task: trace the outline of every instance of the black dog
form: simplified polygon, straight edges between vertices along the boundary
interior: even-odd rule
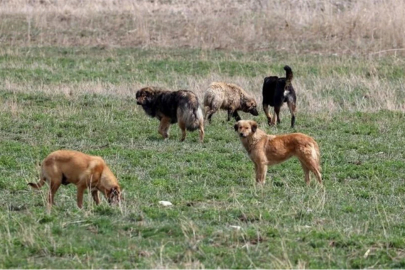
[[[280,78],[276,76],[270,76],[265,78],[264,80],[262,93],[263,97],[263,109],[267,117],[269,125],[275,125],[277,121],[277,123],[281,123],[279,115],[280,109],[284,102],[286,102],[290,111],[292,117],[291,120],[291,128],[293,128],[295,123],[296,97],[295,91],[293,87],[291,82],[293,78],[293,74],[292,70],[289,66],[285,66],[284,69],[286,72],[286,78]],[[273,121],[270,114],[268,106],[274,107],[274,116]]]
[[[160,120],[159,132],[166,140],[169,136],[169,126],[177,122],[182,132],[181,142],[186,138],[186,129],[192,131],[199,129],[200,141],[202,142],[204,138],[204,122],[202,110],[197,97],[193,92],[188,90],[170,91],[155,87],[146,87],[137,91],[136,96],[137,104],[142,106],[146,114],[152,117],[155,117]]]

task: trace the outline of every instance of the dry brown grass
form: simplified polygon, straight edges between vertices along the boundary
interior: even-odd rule
[[[93,1],[89,0],[4,0],[0,2],[1,34],[0,43],[18,46],[101,46],[184,47],[214,49],[258,50],[273,49],[300,53],[305,52],[351,54],[405,54],[405,0],[360,0],[356,1],[342,0],[296,0],[292,1],[270,0],[247,0],[243,1],[225,0],[192,1],[184,0],[97,0]]]
[[[338,77],[334,76],[323,78],[316,76],[308,76],[304,78],[294,78],[294,86],[298,92],[298,114],[302,113],[329,114],[348,112],[375,112],[381,110],[400,111],[405,112],[405,105],[402,94],[405,85],[397,80],[393,81],[381,80],[376,77],[368,78],[357,76]],[[62,83],[44,85],[40,87],[33,85],[29,82],[25,83],[13,83],[6,80],[4,84],[3,90],[18,93],[36,93],[40,92],[50,95],[63,95],[72,100],[81,99],[83,95],[94,94],[119,98],[134,98],[136,90],[148,85],[158,85],[170,89],[183,89],[185,85],[196,93],[200,100],[203,100],[204,92],[212,81],[222,81],[235,83],[253,95],[258,102],[261,111],[261,104],[262,98],[261,91],[263,77],[248,78],[244,77],[232,77],[213,75],[207,77],[185,76],[175,76],[170,84],[153,81],[146,84],[135,82],[117,84],[105,83],[97,81],[66,84]],[[18,110],[14,103],[3,105],[12,108],[17,114]],[[285,105],[282,109],[283,118],[287,117],[288,110]]]

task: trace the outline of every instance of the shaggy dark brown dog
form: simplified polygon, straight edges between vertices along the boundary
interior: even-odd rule
[[[257,106],[255,99],[249,95],[240,87],[234,84],[227,83],[221,82],[213,82],[206,91],[204,96],[204,100],[205,118],[211,122],[212,115],[220,109],[228,110],[228,122],[232,116],[237,121],[241,119],[238,113],[238,109],[256,116],[258,115]]]
[[[182,132],[181,142],[185,140],[186,134],[186,130],[193,131],[199,128],[199,136],[201,143],[204,138],[204,123],[203,114],[197,97],[193,92],[188,90],[170,91],[157,87],[146,87],[137,91],[136,96],[137,104],[142,106],[146,114],[152,117],[155,117],[160,120],[160,123],[158,132],[166,139],[169,137],[169,131],[170,125],[178,122],[178,124]]]
[[[265,78],[264,80],[262,93],[263,97],[263,109],[267,117],[269,125],[274,125],[281,122],[279,115],[281,106],[286,102],[290,111],[291,115],[291,128],[294,128],[295,122],[296,100],[296,94],[291,82],[293,78],[293,74],[292,70],[289,66],[285,66],[284,69],[286,72],[286,78],[280,78],[276,76],[270,76]],[[268,106],[274,107],[274,117],[272,120],[269,110]]]
[[[238,134],[242,143],[255,165],[256,179],[257,183],[265,183],[267,169],[268,165],[274,165],[285,161],[294,156],[298,157],[305,175],[305,180],[306,184],[310,184],[310,171],[315,175],[318,182],[322,184],[321,168],[320,163],[320,151],[317,142],[310,136],[300,133],[296,133],[281,135],[269,135],[259,128],[256,122],[249,120],[239,120],[234,126],[235,130]]]

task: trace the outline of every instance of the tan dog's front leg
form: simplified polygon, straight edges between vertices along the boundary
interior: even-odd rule
[[[55,203],[54,199],[55,195],[61,184],[61,182],[57,181],[51,181],[50,189],[48,197],[48,204],[50,205],[54,205]]]
[[[266,179],[267,169],[267,165],[263,163],[255,163],[256,178],[256,182],[264,184]]]
[[[82,186],[78,186],[77,189],[77,206],[80,208],[82,208],[83,202],[83,197],[85,189],[86,188]]]
[[[93,200],[95,201],[96,205],[99,205],[100,204],[100,200],[98,190],[94,190],[90,193],[92,193]]]

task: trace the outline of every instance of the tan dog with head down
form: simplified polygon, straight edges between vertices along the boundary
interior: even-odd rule
[[[305,176],[305,180],[308,185],[310,182],[309,170],[315,175],[318,182],[322,184],[321,168],[320,163],[320,153],[318,145],[314,139],[302,133],[295,133],[283,135],[269,135],[259,129],[257,124],[255,121],[247,120],[239,120],[234,127],[238,133],[241,141],[255,165],[256,178],[256,182],[261,183],[265,183],[266,174],[268,165],[274,165],[285,161],[293,156],[297,157],[301,163]]]
[[[119,203],[121,198],[121,192],[120,187],[116,178],[110,170],[103,159],[98,156],[91,156],[77,151],[67,150],[58,150],[48,155],[43,161],[41,167],[40,183],[27,183],[33,188],[38,189],[42,187],[46,182],[50,185],[50,189],[48,198],[48,202],[50,206],[54,203],[55,194],[61,185],[66,185],[72,183],[77,186],[77,206],[82,209],[83,201],[83,196],[85,189],[90,189],[93,198],[96,204],[100,204],[99,191],[105,196],[110,204]]]

